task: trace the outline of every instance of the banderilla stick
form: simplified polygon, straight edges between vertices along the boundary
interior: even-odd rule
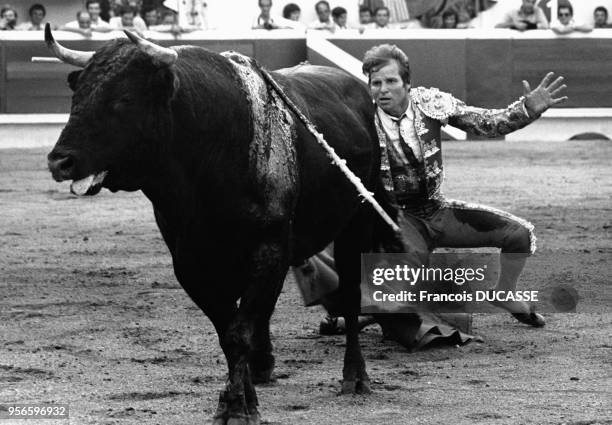
[[[269,72],[261,67],[259,69],[267,83],[269,83],[283,101],[306,127],[309,132],[315,137],[317,141],[324,149],[332,160],[332,163],[339,167],[343,173],[356,188],[359,194],[363,197],[364,201],[368,201],[382,218],[396,233],[400,234],[400,228],[379,204],[374,197],[372,192],[368,191],[361,181],[349,168],[346,164],[346,160],[340,158],[333,148],[327,143],[322,134],[317,131],[315,127],[286,94],[269,73]]]

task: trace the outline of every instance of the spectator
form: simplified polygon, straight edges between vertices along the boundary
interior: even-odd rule
[[[136,16],[140,16],[141,8],[142,10],[142,0],[127,0],[127,5],[133,8],[136,14]]]
[[[161,25],[173,25],[177,24],[177,13],[169,9],[166,9],[162,12],[161,17]]]
[[[90,17],[91,21],[91,30],[101,32],[108,32],[113,31],[109,23],[102,20],[100,16],[101,12],[101,5],[99,0],[86,0],[86,9]]]
[[[175,12],[169,9],[165,9],[161,14],[161,20],[159,10],[154,8],[146,8],[144,14],[144,20],[148,30],[164,33],[171,33],[176,36],[182,33],[193,31],[196,29],[194,28],[183,28],[178,25],[177,20],[177,16]]]
[[[111,17],[118,17],[120,9],[124,6],[123,0],[110,0],[109,9],[109,17],[110,15],[109,22]]]
[[[335,26],[335,30],[344,30],[348,29],[347,24],[347,10],[342,7],[335,7],[331,12],[333,21]]]
[[[374,29],[391,29],[390,24],[389,26],[390,14],[389,9],[384,6],[376,9],[374,13],[374,18],[372,24],[367,28]]]
[[[608,11],[605,7],[601,6],[598,7],[594,9],[594,27],[597,28],[612,28],[612,24],[608,24],[607,22],[608,18]]]
[[[319,30],[328,30],[333,32],[335,28],[334,23],[331,19],[330,7],[329,3],[325,0],[320,0],[315,4],[315,8],[318,18],[318,19],[312,22],[308,25],[308,29]]]
[[[536,29],[548,29],[549,25],[543,10],[539,7],[535,5],[536,0],[522,0],[522,4],[519,9],[515,9],[510,11],[505,15],[504,20],[496,25],[496,28],[508,28],[522,31]]]
[[[469,0],[465,0],[458,3],[454,8],[457,15],[457,27],[455,28],[462,29],[471,28],[471,20],[475,18],[477,14],[474,2]]]
[[[300,8],[297,4],[293,3],[288,3],[283,9],[283,18],[289,20],[297,22],[299,21],[301,14],[301,10]]]
[[[112,29],[117,30],[122,30],[127,29],[135,32],[142,36],[147,29],[146,25],[142,19],[136,14],[136,10],[130,6],[125,6],[119,10],[120,16],[111,18],[110,25]]]
[[[276,23],[276,19],[271,16],[272,0],[259,0],[258,5],[260,9],[260,13],[254,20],[252,25],[252,29],[266,29],[270,30],[279,28]]]
[[[458,15],[456,11],[451,9],[446,11],[442,14],[442,24],[441,28],[444,29],[456,29],[458,24]]]
[[[297,29],[302,26],[299,22],[283,18],[283,17],[271,15],[272,0],[259,0],[260,14],[253,20],[252,29],[264,29],[268,30],[277,29]]]
[[[41,4],[36,3],[32,5],[29,9],[28,13],[31,21],[15,26],[15,30],[32,31],[38,31],[43,30],[45,25],[44,20],[46,15],[46,11],[45,7]]]
[[[372,11],[366,6],[360,6],[359,9],[359,21],[360,25],[367,25],[371,23],[372,21]]]
[[[17,25],[17,21],[18,17],[16,10],[12,7],[6,4],[0,11],[0,30],[14,30]]]
[[[150,30],[150,27],[159,25],[159,19],[160,17],[159,12],[157,8],[151,6],[151,7],[144,9],[143,10],[142,17],[148,29],[149,28]]]
[[[94,30],[92,27],[92,22],[90,14],[86,11],[79,11],[76,15],[76,21],[71,21],[60,27],[60,30],[64,31],[68,31],[78,33],[86,37],[90,37]]]
[[[99,0],[100,8],[101,10],[99,15],[101,20],[105,22],[109,22],[111,16],[110,15],[111,11],[110,6],[110,0]]]
[[[571,33],[575,31],[580,32],[590,32],[593,28],[589,25],[585,25],[577,24],[573,18],[573,6],[568,2],[560,3],[558,7],[558,24],[553,25],[551,28],[556,34],[562,35]]]

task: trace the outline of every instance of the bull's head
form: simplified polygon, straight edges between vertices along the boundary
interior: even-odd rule
[[[178,56],[175,50],[158,46],[127,31],[128,40],[115,40],[95,52],[81,52],[68,49],[55,42],[48,23],[45,29],[45,42],[58,58],[64,62],[83,68],[68,75],[68,83],[73,92],[71,111],[69,120],[53,150],[48,154],[48,164],[55,181],[72,180],[71,191],[79,195],[92,195],[98,193],[103,186],[113,190],[141,190],[148,171],[155,168],[154,158],[159,156],[159,138],[168,136],[170,102],[175,89],[175,77],[172,67]]]

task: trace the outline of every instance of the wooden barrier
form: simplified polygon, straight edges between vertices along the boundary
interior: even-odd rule
[[[49,63],[31,63],[32,56],[51,56],[45,45],[42,32],[0,32],[0,113],[69,113],[71,92],[66,81],[68,73],[76,69],[70,65]],[[269,32],[257,31],[239,35],[219,32],[198,32],[185,35],[178,39],[165,34],[152,33],[146,34],[159,44],[166,46],[186,44],[201,46],[216,52],[231,50],[253,57],[266,67],[273,69],[292,66],[306,60],[306,45],[304,35],[289,31]],[[55,38],[68,48],[88,51],[95,50],[112,38],[125,36],[120,32],[93,35],[92,39],[85,39],[81,36],[73,33],[59,31],[54,33]]]
[[[470,104],[491,107],[504,107],[522,94],[522,80],[526,78],[534,87],[549,70],[566,77],[568,101],[559,107],[566,108],[593,108],[612,107],[612,30],[596,30],[588,34],[574,34],[562,37],[546,30],[521,33],[509,30],[415,30],[367,31],[361,35],[356,32],[343,33],[328,37],[329,41],[359,59],[372,46],[383,43],[395,44],[408,54],[411,60],[413,85],[434,86],[449,92]]]
[[[363,33],[348,31],[328,37],[329,41],[360,60],[367,49],[374,45],[389,42],[396,44],[410,55],[414,85],[435,86],[450,92],[470,104],[491,107],[503,107],[522,94],[521,79],[528,79],[534,86],[549,69],[565,76],[568,85],[567,94],[570,98],[561,108],[612,108],[612,30],[596,30],[591,33],[559,37],[548,31],[532,31],[521,33],[505,30],[413,30],[381,31],[370,30]],[[68,65],[30,62],[31,56],[49,56],[40,32],[0,32],[0,113],[68,113],[71,93],[66,84],[66,76],[73,68]],[[237,34],[217,31],[191,33],[178,39],[166,34],[148,33],[150,38],[162,45],[192,44],[208,48],[214,51],[233,50],[252,56],[269,69],[293,66],[307,59],[314,63],[321,63],[322,58],[315,53],[307,50],[305,35],[288,30],[272,31],[248,31]],[[57,31],[56,38],[68,47],[84,50],[94,49],[122,33],[97,34],[91,39],[85,39],[78,34]]]

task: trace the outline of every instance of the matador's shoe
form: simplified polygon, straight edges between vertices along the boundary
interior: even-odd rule
[[[534,306],[530,306],[530,313],[512,313],[512,316],[522,323],[535,327],[545,327],[545,320],[543,316],[535,312]]]

